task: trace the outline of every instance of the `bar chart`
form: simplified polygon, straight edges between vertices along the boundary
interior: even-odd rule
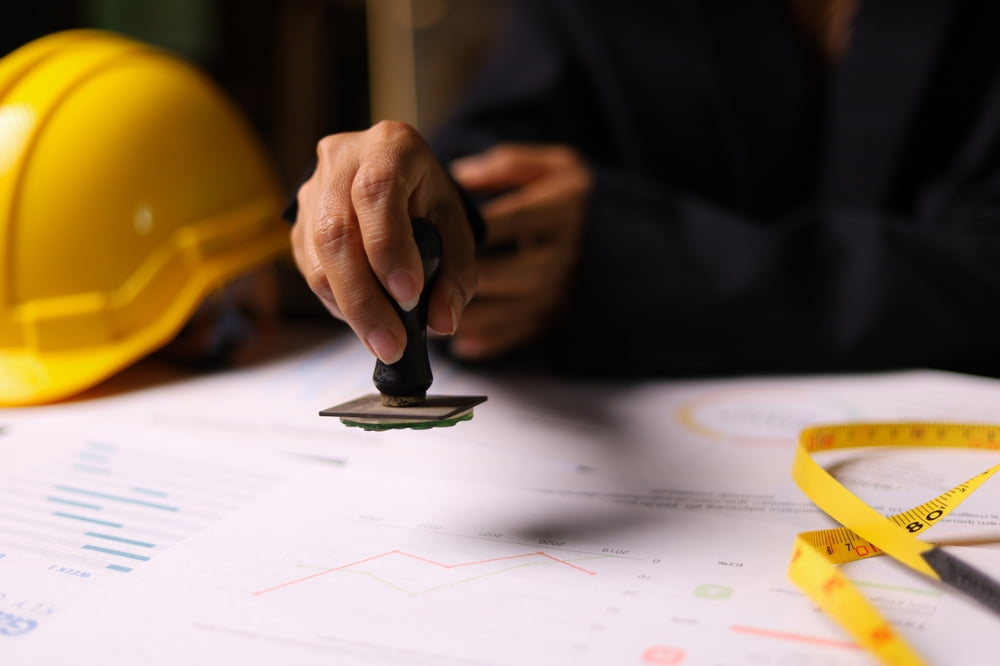
[[[166,549],[201,530],[252,499],[275,482],[276,477],[217,462],[196,461],[153,441],[137,444],[122,440],[65,437],[59,442],[38,434],[19,436],[17,432],[8,432],[2,440],[13,461],[0,472],[0,566],[43,570],[84,580],[130,573]]]

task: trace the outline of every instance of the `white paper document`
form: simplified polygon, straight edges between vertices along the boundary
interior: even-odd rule
[[[370,390],[370,357],[349,340],[337,340],[285,358],[221,374],[160,383],[53,407],[0,413],[0,663],[39,665],[284,664],[518,665],[561,664],[862,666],[875,662],[787,581],[787,563],[796,533],[833,525],[792,483],[790,469],[799,430],[809,424],[867,420],[930,420],[1000,422],[1000,382],[946,373],[912,372],[859,376],[594,384],[472,374],[437,359],[434,392],[489,395],[470,422],[440,430],[367,433],[317,415],[318,410]],[[886,557],[845,566],[848,575],[932,664],[994,664],[1000,619],[944,586],[902,568]],[[995,463],[995,452],[861,450],[839,462],[838,477],[886,515],[922,502]],[[927,535],[964,560],[1000,578],[1000,487],[988,484]]]

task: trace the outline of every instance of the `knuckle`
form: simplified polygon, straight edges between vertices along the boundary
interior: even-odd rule
[[[315,173],[312,176],[301,183],[297,190],[297,200],[301,208],[314,198],[314,193],[316,178]]]
[[[376,291],[358,288],[350,288],[338,300],[338,304],[343,315],[348,321],[361,324],[371,321],[373,314],[380,311],[382,296]]]
[[[379,141],[390,143],[407,143],[419,139],[420,136],[416,129],[406,123],[392,120],[381,120],[373,125],[368,131],[371,136]]]
[[[354,244],[359,237],[359,231],[351,216],[334,213],[328,213],[318,218],[314,226],[313,234],[317,248],[322,255],[335,255]]]
[[[351,197],[357,207],[377,206],[388,199],[395,192],[400,190],[402,183],[398,173],[387,165],[380,163],[369,163],[359,168],[351,184]]]
[[[338,150],[344,139],[338,134],[323,136],[316,144],[316,149],[317,157],[321,158],[335,154]]]

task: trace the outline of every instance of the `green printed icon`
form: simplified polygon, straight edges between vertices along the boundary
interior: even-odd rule
[[[733,588],[728,586],[712,584],[700,584],[694,590],[694,595],[701,598],[717,600],[721,600],[729,598],[733,592]]]

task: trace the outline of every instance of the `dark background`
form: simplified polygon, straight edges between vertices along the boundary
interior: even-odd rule
[[[313,157],[316,140],[327,133],[366,128],[371,122],[367,27],[369,12],[388,12],[397,19],[401,12],[410,12],[419,115],[418,128],[429,133],[487,52],[508,3],[504,0],[270,0],[38,0],[5,9],[5,20],[0,23],[0,56],[44,34],[71,28],[86,27],[112,30],[170,49],[200,67],[236,100],[258,131],[290,192]]]
[[[241,108],[262,140],[290,198],[313,161],[317,139],[329,133],[366,129],[376,119],[391,118],[410,122],[429,135],[487,54],[502,24],[509,0],[36,0],[5,7],[5,18],[0,23],[0,57],[33,39],[61,30],[86,27],[110,30],[171,50],[209,75]],[[329,318],[288,260],[278,264],[284,314],[289,317]],[[374,103],[378,109],[373,115],[373,85],[382,100],[408,90],[411,104]],[[390,38],[368,40],[370,26],[388,26]],[[372,59],[381,59],[388,78],[371,76]],[[411,67],[396,67],[400,56],[412,58]]]

